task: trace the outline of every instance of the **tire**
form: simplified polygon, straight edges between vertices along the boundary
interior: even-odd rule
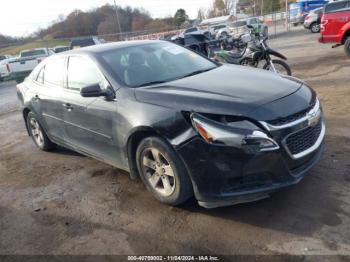
[[[219,39],[226,39],[228,37],[228,33],[226,32],[222,32],[220,35]]]
[[[315,22],[311,24],[310,27],[310,31],[313,33],[319,33],[320,31],[320,24],[319,24]]]
[[[51,142],[38,120],[37,116],[32,112],[29,112],[27,116],[26,122],[28,129],[29,134],[32,138],[36,146],[40,149],[44,151],[49,151],[55,148],[56,146],[57,145],[52,142]]]
[[[296,27],[298,26],[298,23],[293,23],[293,26]]]
[[[193,196],[193,190],[191,181],[184,165],[173,148],[163,140],[157,137],[148,137],[141,141],[136,152],[136,159],[138,171],[143,182],[156,199],[163,203],[174,206],[181,204]]]
[[[275,59],[277,60],[272,60],[273,64],[276,65],[281,66],[284,70],[284,72],[278,72],[281,74],[287,75],[291,76],[292,74],[291,69],[288,64],[281,60],[279,60]],[[263,67],[264,70],[270,70],[270,65],[267,61]]]
[[[346,40],[344,44],[344,50],[347,56],[350,58],[350,35]]]

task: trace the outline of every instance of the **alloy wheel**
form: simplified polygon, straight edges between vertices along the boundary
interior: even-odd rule
[[[311,31],[314,33],[318,33],[320,30],[320,25],[318,24],[313,24],[311,27]]]
[[[173,169],[169,161],[165,157],[158,149],[154,148],[148,148],[144,150],[142,160],[142,168],[146,178],[150,186],[158,193],[163,196],[170,196],[174,192],[175,188],[176,182]]]
[[[31,118],[30,121],[30,125],[29,127],[31,131],[31,133],[35,141],[39,147],[42,147],[44,144],[44,138],[42,130],[39,124],[35,118]]]

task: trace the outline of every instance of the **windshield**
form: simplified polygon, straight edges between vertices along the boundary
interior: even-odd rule
[[[46,52],[43,50],[41,49],[39,50],[23,51],[21,54],[22,59],[24,57],[38,56],[41,55],[46,55]]]
[[[124,84],[131,87],[136,87],[166,82],[181,78],[198,73],[216,68],[218,66],[209,60],[193,52],[172,43],[165,42],[163,43],[155,43],[116,49],[112,51],[105,52],[102,56],[103,61],[107,64],[120,81]]]

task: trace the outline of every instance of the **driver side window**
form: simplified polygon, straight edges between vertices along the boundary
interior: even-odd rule
[[[80,57],[76,56],[72,56],[69,58],[68,67],[67,77],[68,83],[67,89],[80,91],[81,88],[92,85],[97,84],[103,85],[105,79],[92,62],[87,59]]]

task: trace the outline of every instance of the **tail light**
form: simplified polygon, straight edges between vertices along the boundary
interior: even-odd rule
[[[310,16],[306,16],[305,19],[305,20],[309,20],[310,18]]]
[[[300,12],[298,12],[297,15],[297,17],[300,17],[304,15]]]
[[[6,64],[6,68],[8,72],[9,74],[10,72],[10,68],[9,64]]]

